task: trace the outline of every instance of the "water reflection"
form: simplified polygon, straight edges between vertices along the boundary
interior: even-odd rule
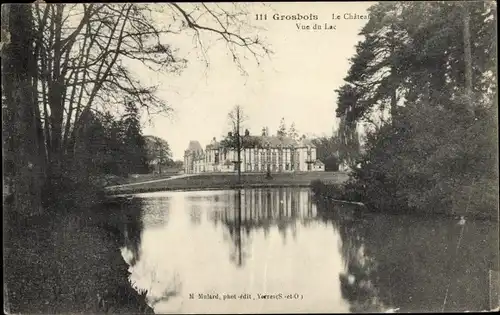
[[[124,246],[122,251],[125,261],[131,266],[135,265],[140,255],[140,249],[142,232],[144,228],[141,212],[145,207],[147,203],[147,200],[141,199],[132,199],[126,206],[120,205],[107,209],[114,212],[115,216],[113,216],[110,225],[114,226],[121,231],[122,238],[122,242]]]
[[[402,311],[480,310],[488,308],[489,296],[488,270],[498,270],[498,225],[486,222],[467,222],[459,250],[455,251],[461,228],[454,220],[433,218],[429,219],[405,216],[363,215],[353,206],[315,200],[309,189],[289,188],[194,192],[165,192],[138,195],[142,210],[133,212],[142,214],[139,225],[128,219],[127,230],[128,240],[123,250],[133,252],[131,264],[131,281],[138,290],[147,290],[149,302],[157,313],[202,312],[228,313],[241,312],[371,312],[398,309]],[[298,293],[304,296],[303,300],[228,300],[224,301],[189,299],[191,293],[248,294],[267,293]]]
[[[262,231],[265,239],[269,236],[270,228],[274,226],[281,235],[284,243],[286,244],[289,230],[294,240],[297,236],[297,221],[306,227],[308,222],[316,217],[316,205],[311,202],[311,194],[309,190],[297,190],[293,188],[278,188],[273,190],[265,189],[243,189],[228,193],[222,197],[216,195],[211,198],[205,198],[206,201],[215,203],[222,199],[221,207],[215,207],[213,211],[209,213],[209,219],[224,225],[229,233],[232,244],[231,259],[239,268],[243,265],[245,259],[249,258],[249,252],[244,248],[250,246],[252,230]]]
[[[402,312],[428,311],[439,312],[478,310],[487,310],[489,305],[489,270],[498,270],[498,224],[485,221],[470,221],[466,224],[461,238],[461,227],[456,220],[434,217],[396,216],[375,214],[352,217],[353,211],[330,211],[332,204],[319,201],[318,206],[320,213],[333,222],[342,239],[341,250],[346,267],[345,272],[339,275],[343,297],[350,301],[352,312],[371,312],[390,309],[397,309]]]

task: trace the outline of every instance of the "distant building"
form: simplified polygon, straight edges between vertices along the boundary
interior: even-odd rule
[[[324,171],[324,163],[316,159],[316,148],[312,142],[304,137],[298,140],[295,140],[289,137],[267,136],[255,136],[245,135],[243,138],[255,144],[251,147],[242,148],[240,155],[241,157],[241,172],[267,172],[268,168],[272,173],[281,172],[293,172]],[[198,141],[190,141],[189,145],[185,152],[184,158],[185,172],[190,173],[215,172],[232,172],[237,171],[237,150],[232,147],[225,147],[214,138],[203,151]]]
[[[188,147],[185,151],[184,156],[184,169],[185,173],[198,173],[205,172],[205,155],[203,149],[198,141],[190,141]]]
[[[325,165],[322,161],[318,160],[316,160],[316,161],[313,165],[313,170],[316,171],[325,171]]]

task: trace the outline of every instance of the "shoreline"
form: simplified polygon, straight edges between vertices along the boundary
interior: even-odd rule
[[[43,313],[65,313],[70,312],[97,313],[135,313],[152,314],[153,310],[147,303],[145,295],[137,292],[129,281],[129,266],[122,257],[120,251],[122,237],[117,229],[109,228],[112,217],[124,215],[123,212],[118,211],[111,215],[106,211],[90,211],[61,213],[54,217],[55,212],[49,212],[36,216],[23,218],[21,221],[7,220],[13,225],[6,233],[7,238],[5,246],[6,252],[4,259],[5,268],[9,271],[4,282],[5,291],[4,297],[8,303],[3,305],[11,313],[31,313],[39,311]],[[65,237],[71,233],[72,238]]]
[[[313,182],[320,180],[329,184],[342,184],[347,181],[348,175],[344,172],[302,172],[300,173],[278,173],[272,174],[272,178],[268,179],[265,173],[242,173],[240,182],[238,182],[238,177],[233,173],[203,173],[185,176],[176,178],[143,182],[105,187],[105,195],[130,194],[160,191],[215,190],[231,189],[254,188],[304,187],[311,187]]]
[[[454,213],[450,213],[443,211],[413,211],[409,209],[406,209],[402,211],[386,210],[382,210],[373,208],[360,201],[349,200],[348,198],[342,199],[345,195],[339,188],[344,186],[340,185],[320,183],[317,182],[310,186],[315,195],[316,199],[325,202],[333,202],[337,203],[350,204],[358,207],[357,213],[370,214],[402,215],[407,215],[419,217],[444,217],[452,219],[461,219],[475,221],[482,221],[499,222],[499,216],[493,216],[488,214],[484,214],[480,212],[470,212],[466,214]]]
[[[342,200],[329,197],[322,195],[320,195],[315,197],[323,202],[330,202],[343,204],[350,205],[358,207],[358,208],[355,212],[360,215],[376,215],[407,216],[415,217],[432,218],[445,218],[458,220],[462,218],[457,214],[451,214],[443,212],[420,212],[416,211],[410,212],[411,211],[404,212],[388,211],[384,211],[374,210],[370,208],[361,202],[350,201],[346,200]],[[476,215],[472,213],[463,217],[467,221],[484,221],[500,223],[499,222],[498,218],[488,216]],[[333,212],[325,212],[327,215]]]
[[[160,187],[138,188],[114,189],[106,190],[106,196],[111,196],[136,194],[154,192],[169,191],[169,192],[192,191],[201,191],[224,190],[240,189],[251,188],[289,188],[287,187],[296,188],[309,188],[312,186],[309,184],[285,184],[275,183],[273,184],[240,184],[218,185],[197,185],[181,187]]]

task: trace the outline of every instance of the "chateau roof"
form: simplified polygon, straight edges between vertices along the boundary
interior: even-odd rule
[[[273,148],[280,147],[293,147],[297,148],[302,147],[315,147],[315,146],[310,139],[302,139],[296,140],[290,137],[266,136],[243,136],[243,140],[244,139],[250,140],[250,142],[254,142],[255,140],[260,144],[259,147],[266,147],[268,146]],[[215,142],[215,141],[205,147],[207,150],[220,148],[222,146],[220,142]]]
[[[315,147],[315,146],[312,141],[311,139],[304,138],[299,141],[299,146],[301,147],[305,147],[309,146],[311,147]]]
[[[188,148],[185,150],[191,152],[196,152],[203,151],[202,147],[198,141],[191,140],[189,143]]]
[[[221,142],[215,142],[206,146],[206,149],[217,149],[221,146],[220,143]]]

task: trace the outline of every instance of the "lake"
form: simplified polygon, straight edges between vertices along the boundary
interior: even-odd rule
[[[316,200],[309,188],[275,188],[271,189],[254,189],[149,193],[136,195],[141,201],[141,224],[128,223],[122,255],[130,266],[130,283],[139,291],[148,290],[147,300],[157,313],[231,313],[320,312],[445,311],[486,310],[490,308],[492,270],[498,271],[498,223],[486,221],[469,221],[462,224],[451,218],[374,214],[363,214],[354,206]]]

